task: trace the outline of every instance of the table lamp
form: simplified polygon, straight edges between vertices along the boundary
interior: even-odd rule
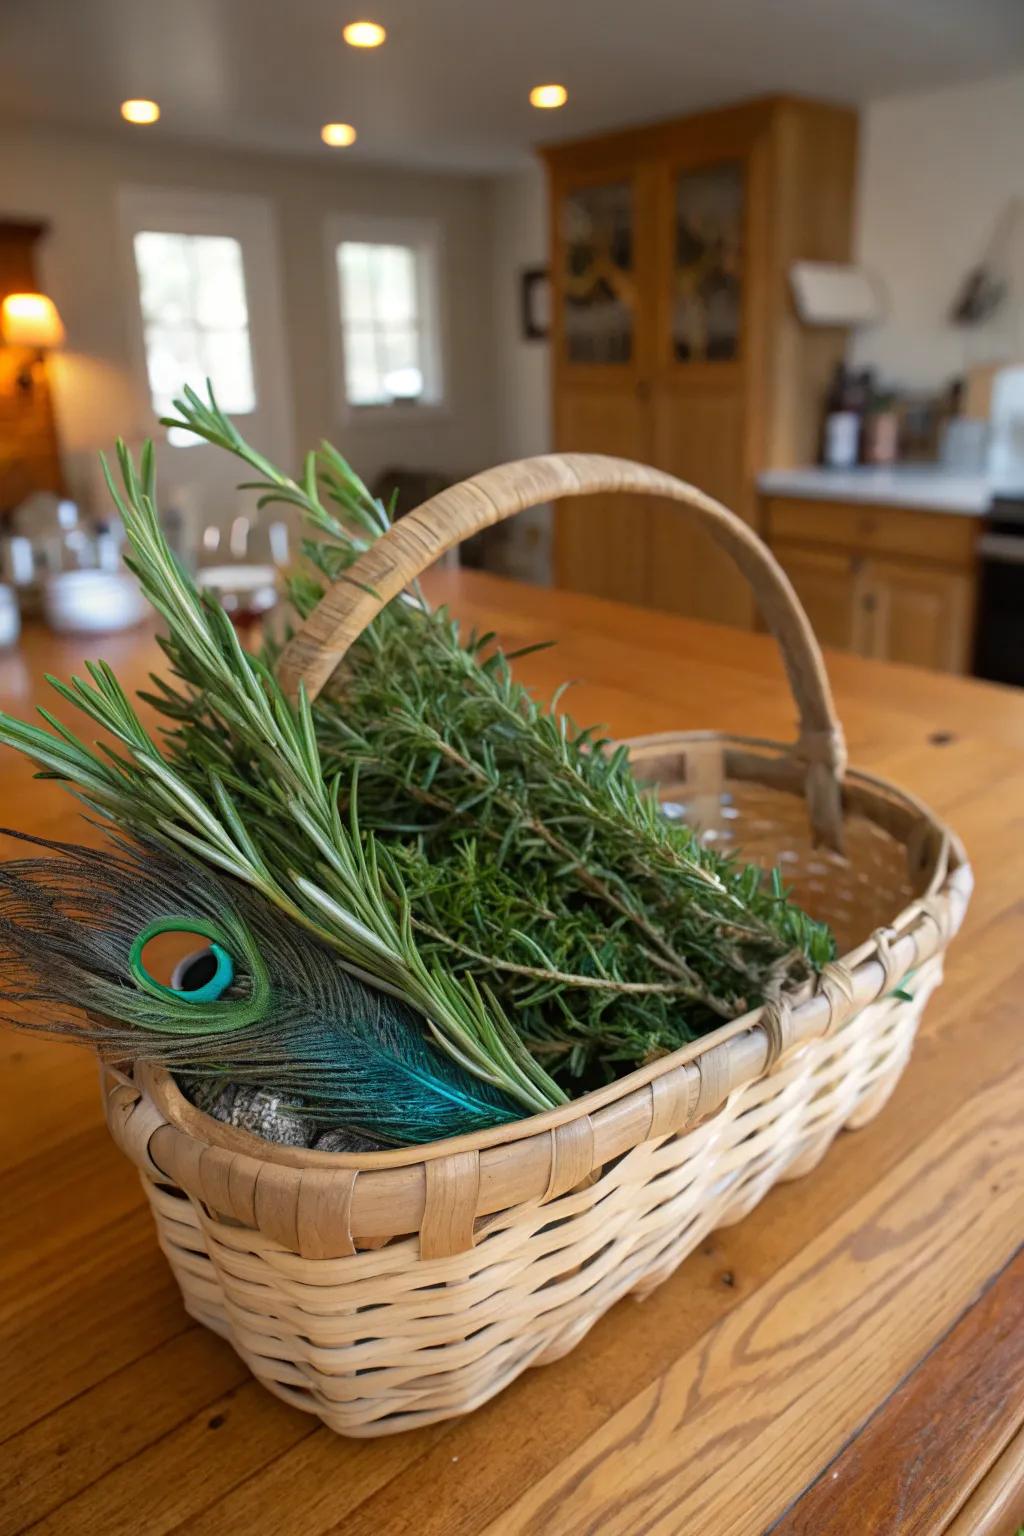
[[[64,328],[55,304],[44,294],[32,292],[16,292],[5,296],[0,307],[0,334],[5,345],[32,350],[37,355],[17,373],[18,388],[27,393],[33,389],[35,382],[35,370],[42,362],[45,351],[61,346],[64,339]]]

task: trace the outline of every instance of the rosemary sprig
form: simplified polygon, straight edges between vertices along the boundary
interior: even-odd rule
[[[123,491],[108,480],[128,533],[132,567],[168,629],[162,642],[173,674],[142,696],[166,721],[158,745],[107,667],[95,666],[56,691],[114,740],[92,748],[45,711],[49,731],[0,717],[0,739],[34,757],[45,774],[70,781],[88,804],[126,829],[182,847],[247,884],[333,946],[343,966],[417,1007],[435,1039],[459,1062],[533,1111],[674,1047],[818,968],[833,955],[831,934],[788,901],[780,880],[703,847],[691,829],[668,821],[630,773],[627,753],[560,713],[560,696],[542,705],[517,683],[491,635],[463,637],[445,611],[432,612],[419,591],[383,611],[348,653],[344,677],[316,700],[288,704],[274,678],[275,649],[248,656],[223,612],[174,562],[160,531],[151,450],[138,466],[118,448]],[[239,458],[262,506],[275,501],[297,509],[308,523],[307,568],[293,573],[289,594],[301,617],[388,525],[391,514],[332,447],[321,444],[292,480],[248,444],[210,398],[186,391],[172,420]]]
[[[342,688],[318,699],[312,714],[328,772],[360,765],[360,820],[386,848],[386,883],[409,896],[422,948],[456,974],[468,972],[494,989],[525,1039],[568,1041],[559,1080],[603,1078],[627,1061],[672,1048],[790,981],[799,981],[832,956],[832,936],[788,901],[780,883],[701,846],[690,829],[664,819],[654,798],[634,781],[624,749],[614,749],[593,729],[579,729],[560,710],[560,694],[545,707],[517,683],[491,635],[462,637],[453,621],[420,603],[387,608],[348,652]],[[324,532],[314,501],[320,494],[339,510],[344,534],[308,540],[305,551],[326,585],[345,569],[363,546],[349,530],[367,530],[385,511],[335,453],[322,450],[304,476],[307,515],[315,532]],[[323,584],[302,575],[292,583],[292,599],[303,616],[321,596]],[[185,400],[180,423],[228,442],[228,425],[194,413]],[[273,476],[265,476],[264,495],[275,496]]]
[[[179,844],[245,882],[334,945],[351,970],[400,996],[423,1012],[430,1032],[454,1058],[534,1111],[563,1101],[564,1095],[529,1056],[497,1007],[487,1005],[472,978],[456,979],[418,953],[406,897],[388,900],[381,885],[375,841],[360,834],[354,774],[348,796],[348,824],[343,824],[338,786],[323,773],[309,702],[302,694],[293,710],[264,662],[246,654],[222,608],[200,594],[170,554],[156,516],[153,454],[147,446],[138,472],[122,443],[117,447],[125,493],[106,476],[132,549],[127,561],[170,630],[177,669],[202,700],[205,714],[247,759],[261,812],[248,803],[244,816],[217,769],[225,764],[204,754],[211,736],[193,733],[187,774],[161,754],[108,667],[90,666],[90,682],[76,677],[69,687],[51,679],[59,694],[121,743],[127,754],[91,749],[58,722],[56,743],[47,733],[0,716],[0,738],[30,754],[46,771],[76,783],[94,807],[115,817],[122,826],[147,831]],[[248,792],[248,778],[234,780],[235,788]],[[267,813],[276,825],[267,837]]]

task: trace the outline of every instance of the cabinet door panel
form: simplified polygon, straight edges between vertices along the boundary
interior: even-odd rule
[[[872,561],[868,567],[866,604],[871,612],[869,653],[883,659],[963,674],[969,665],[973,592],[973,580],[965,574],[937,569],[924,569],[900,562]]]
[[[649,370],[652,322],[646,297],[652,290],[654,178],[649,166],[628,158],[607,163],[602,168],[565,166],[551,183],[552,261],[552,358],[557,397],[562,387],[585,384],[600,388],[634,385]]]
[[[556,511],[556,580],[559,587],[650,606],[649,584],[652,502],[649,497],[610,494],[576,498],[558,503]],[[559,398],[556,428],[557,445],[560,450],[603,453],[646,462],[649,457],[648,407],[628,392],[566,387]]]
[[[659,388],[653,401],[654,463],[724,503],[730,509],[745,517],[747,496],[743,466],[743,407],[740,395],[730,390],[684,391],[680,389]],[[755,608],[748,586],[730,559],[682,508],[671,503],[656,501],[652,517],[651,605],[709,621],[750,628]]]
[[[631,363],[635,360],[636,300],[635,250],[636,202],[632,180],[625,180],[574,188],[566,193],[559,208],[564,266],[561,276],[561,326],[566,364],[604,367]]]
[[[733,361],[739,357],[742,301],[742,238],[744,215],[744,167],[742,161],[726,161],[716,165],[683,170],[675,177],[672,268],[671,355],[675,362],[694,363]]]
[[[856,558],[850,555],[796,546],[780,545],[774,547],[774,552],[793,585],[819,642],[825,647],[867,654],[867,644],[863,624],[863,584]]]

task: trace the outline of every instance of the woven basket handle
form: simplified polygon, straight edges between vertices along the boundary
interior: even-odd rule
[[[751,586],[764,619],[779,644],[800,717],[800,734],[792,752],[807,764],[806,794],[812,826],[818,839],[838,848],[842,823],[839,786],[845,767],[845,747],[816,638],[791,584],[765,544],[739,517],[695,488],[661,471],[622,459],[592,454],[549,454],[495,467],[445,490],[397,522],[361,556],[329,591],[284,649],[277,672],[286,692],[294,697],[303,683],[311,700],[319,693],[354,641],[392,598],[464,539],[533,505],[566,497],[613,491],[659,496],[688,506],[708,533],[730,554]]]

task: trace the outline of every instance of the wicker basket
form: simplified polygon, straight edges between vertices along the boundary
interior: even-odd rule
[[[850,771],[816,642],[787,580],[754,533],[721,506],[665,474],[611,458],[545,456],[488,472],[436,497],[392,528],[324,599],[282,658],[286,686],[320,689],[353,639],[388,600],[461,539],[536,502],[590,492],[650,493],[687,504],[746,574],[783,653],[801,718],[794,746],[705,734],[664,735],[631,744],[633,763],[707,836],[782,868],[799,901],[834,927],[844,959],[827,967],[816,985],[723,1026],[705,1038],[561,1109],[444,1143],[365,1155],[343,1155],[272,1146],[205,1116],[184,1100],[166,1072],[104,1073],[107,1118],[114,1138],[141,1170],[163,1246],[192,1315],[226,1337],[270,1390],[346,1435],[377,1436],[465,1412],[490,1398],[526,1368],[562,1357],[620,1296],[648,1294],[713,1229],[740,1220],[775,1182],[812,1170],[840,1128],[861,1126],[882,1107],[910,1053],[921,1009],[941,975],[943,946],[962,921],[972,882],[962,848],[923,805],[877,778]]]

